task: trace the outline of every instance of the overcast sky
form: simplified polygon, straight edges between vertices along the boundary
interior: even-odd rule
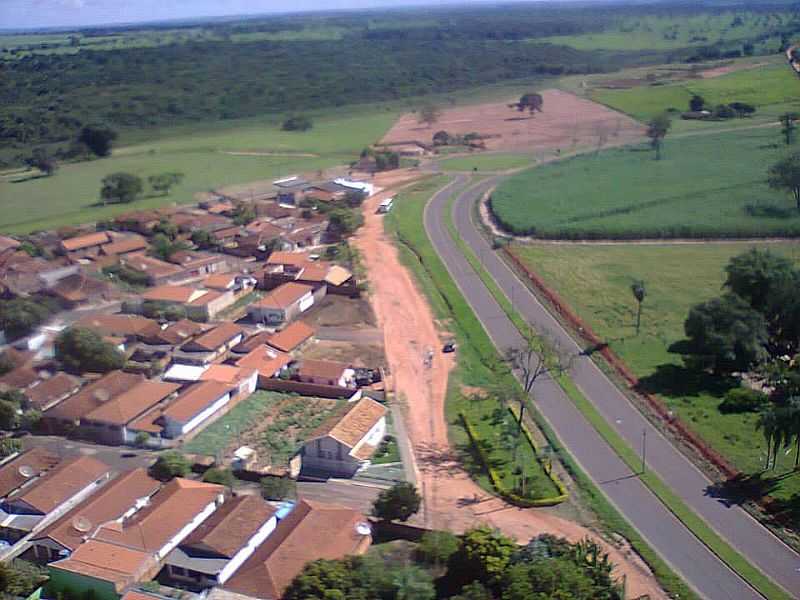
[[[483,2],[488,0],[0,0],[0,28],[75,27],[90,25],[175,19],[195,17],[337,9],[398,6],[415,4],[436,5],[459,4]]]

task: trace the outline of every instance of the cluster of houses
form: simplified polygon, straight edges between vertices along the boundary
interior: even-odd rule
[[[37,414],[39,432],[99,444],[152,449],[178,448],[259,389],[339,400],[337,408],[305,439],[287,469],[291,476],[352,477],[367,465],[386,434],[386,418],[380,370],[303,356],[318,334],[308,317],[328,296],[358,297],[360,284],[346,267],[321,259],[329,230],[325,213],[307,207],[375,191],[370,184],[341,180],[313,183],[294,177],[275,181],[270,192],[243,200],[216,194],[193,206],[126,213],[92,230],[71,229],[33,234],[21,240],[0,236],[0,299],[28,298],[60,309],[46,322],[21,339],[0,339],[0,394],[13,391],[22,411]],[[0,559],[15,555],[48,567],[51,597],[141,600],[159,599],[140,585],[151,581],[224,599],[249,597],[276,600],[307,561],[363,553],[371,542],[370,525],[357,510],[305,500],[272,503],[252,495],[236,495],[223,486],[180,477],[162,483],[144,469],[116,470],[90,454],[67,458],[36,445],[0,460]],[[55,339],[68,328],[88,330],[118,350],[125,359],[123,368],[101,373],[64,371],[55,351]],[[157,234],[176,244],[168,253],[155,250]],[[243,459],[241,469],[253,466]]]
[[[365,552],[371,542],[371,528],[362,513],[342,506],[305,500],[269,502],[256,495],[234,495],[224,486],[178,477],[165,482],[154,479],[143,467],[117,472],[92,456],[63,459],[39,447],[8,457],[0,466],[1,553],[6,557],[16,550],[22,558],[46,567],[49,575],[47,597],[142,600],[158,598],[139,588],[147,581],[200,593],[277,600],[306,563],[321,558],[333,559]]]

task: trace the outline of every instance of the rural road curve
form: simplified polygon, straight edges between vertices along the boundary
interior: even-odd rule
[[[570,373],[573,380],[604,417],[634,449],[640,450],[643,431],[647,431],[647,466],[657,473],[671,489],[745,556],[787,590],[800,590],[800,557],[738,507],[730,507],[708,494],[707,489],[711,482],[658,432],[588,357],[579,355],[582,349],[538,301],[530,291],[495,253],[472,221],[472,205],[499,180],[494,177],[463,191],[468,178],[459,175],[459,194],[453,205],[453,221],[463,240],[472,249],[518,311],[540,332],[548,335],[577,356]],[[762,597],[721,561],[686,528],[634,474],[588,422],[556,383],[547,378],[535,386],[536,405],[586,472],[653,547],[704,597],[714,599],[751,599]],[[522,346],[522,337],[467,261],[446,228],[449,191],[436,193],[426,208],[424,225],[434,247],[497,347],[501,349]]]

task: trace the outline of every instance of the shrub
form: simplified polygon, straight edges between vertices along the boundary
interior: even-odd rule
[[[455,535],[447,531],[431,531],[424,534],[423,535],[416,549],[419,560],[428,564],[437,565],[441,565],[446,564],[450,557],[457,552],[460,546],[459,538]]]
[[[177,451],[167,451],[160,455],[150,469],[151,474],[153,477],[162,481],[167,481],[175,477],[183,477],[189,474],[191,466],[187,458]]]
[[[294,480],[289,477],[279,477],[269,476],[261,479],[260,483],[262,496],[267,500],[272,500],[277,501],[295,497],[296,493],[296,484]]]
[[[738,413],[759,412],[762,407],[767,403],[769,399],[767,395],[759,391],[743,387],[739,387],[730,390],[726,393],[722,403],[719,406],[719,411],[725,414]]]
[[[313,126],[313,122],[309,117],[302,115],[298,115],[287,118],[283,123],[281,128],[285,131],[305,131],[310,130]]]
[[[421,501],[421,497],[413,484],[406,482],[401,482],[388,489],[382,491],[373,503],[373,515],[378,518],[385,521],[399,520],[405,522],[420,509]]]
[[[210,468],[203,476],[203,481],[216,484],[222,485],[231,488],[236,484],[236,478],[230,470],[222,468]]]

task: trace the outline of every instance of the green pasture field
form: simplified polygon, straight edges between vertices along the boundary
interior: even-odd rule
[[[477,153],[471,156],[460,156],[439,161],[438,163],[442,170],[447,171],[471,171],[475,169],[479,171],[501,171],[519,168],[534,164],[536,159],[532,154],[510,153],[503,153],[491,154]]]
[[[800,234],[800,213],[789,195],[769,188],[765,182],[768,167],[787,152],[777,127],[763,128],[670,138],[665,139],[662,161],[654,161],[654,153],[645,146],[612,149],[548,164],[518,173],[500,184],[492,199],[493,211],[503,225],[515,233],[572,239],[702,237],[744,237],[791,236]]]
[[[736,243],[661,245],[622,244],[610,245],[563,245],[514,243],[513,251],[552,287],[630,367],[643,383],[644,388],[657,394],[666,401],[670,408],[718,451],[745,473],[758,473],[763,466],[766,447],[762,434],[755,430],[756,413],[723,414],[717,409],[724,393],[733,384],[707,375],[699,376],[684,367],[680,356],[667,350],[672,344],[684,338],[683,324],[691,306],[721,294],[725,277],[724,268],[731,257],[754,247],[767,248],[800,264],[800,242],[760,243]],[[794,455],[780,452],[778,468],[767,476],[769,493],[779,501],[800,501],[800,472],[792,473]],[[634,280],[644,280],[647,292],[643,305],[641,328],[638,337],[635,330],[636,304],[629,287]]]
[[[666,111],[681,112],[688,110],[689,99],[695,94],[702,96],[710,106],[738,101],[751,104],[759,108],[758,116],[766,110],[769,115],[777,116],[778,112],[800,109],[800,80],[785,63],[737,71],[723,76],[709,79],[697,79],[674,84],[641,86],[622,90],[597,89],[590,92],[591,99],[644,121]],[[717,125],[729,124],[734,121],[725,121]],[[749,120],[735,120],[742,124]]]
[[[698,46],[712,45],[721,42],[733,42],[766,34],[788,23],[792,17],[790,12],[768,14],[743,11],[731,11],[717,14],[663,16],[657,15],[643,15],[624,18],[604,32],[545,38],[548,42],[566,45],[583,50],[667,50]],[[742,23],[734,26],[735,21]]]
[[[9,233],[24,233],[63,225],[95,221],[126,211],[175,203],[192,203],[194,193],[230,184],[273,178],[345,164],[355,159],[362,148],[380,138],[396,117],[395,112],[373,110],[354,116],[339,115],[316,119],[314,128],[307,132],[283,132],[276,121],[252,121],[228,128],[212,127],[205,131],[182,128],[153,141],[120,147],[108,158],[62,165],[53,177],[27,179],[19,174],[0,179],[0,204],[4,209],[0,215],[0,230]],[[167,171],[183,172],[186,178],[167,195],[139,200],[127,205],[97,206],[103,176],[120,171],[129,172],[143,177]],[[254,155],[233,155],[225,152],[246,152]]]

